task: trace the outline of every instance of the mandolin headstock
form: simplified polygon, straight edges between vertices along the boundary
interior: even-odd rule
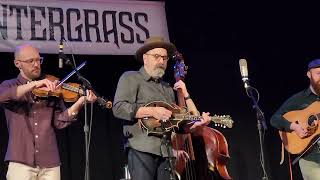
[[[214,125],[217,126],[225,128],[232,128],[233,126],[233,122],[234,122],[231,117],[230,115],[213,115],[215,116],[211,116],[210,119],[212,121],[216,124]]]

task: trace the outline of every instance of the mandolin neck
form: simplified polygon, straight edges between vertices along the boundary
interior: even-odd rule
[[[184,115],[183,118],[185,120],[189,120],[200,121],[202,118],[202,116],[194,115]],[[210,117],[210,121],[217,121],[214,119],[219,119],[211,116]]]

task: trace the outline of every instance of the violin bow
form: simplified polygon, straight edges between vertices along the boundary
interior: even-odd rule
[[[66,77],[61,80],[57,86],[58,88],[60,86],[74,74],[77,73],[75,72],[79,70],[84,66],[85,66],[87,62],[85,61],[77,67],[76,66],[76,70],[74,70],[67,75]]]

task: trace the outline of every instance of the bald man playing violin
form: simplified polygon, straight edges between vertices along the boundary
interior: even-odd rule
[[[98,98],[90,91],[87,91],[87,95],[81,97],[71,106],[68,109],[61,98],[35,99],[32,90],[36,88],[40,88],[47,91],[55,91],[57,82],[53,82],[47,79],[41,79],[41,66],[42,60],[37,49],[29,45],[21,45],[16,48],[14,56],[15,56],[14,65],[18,68],[20,72],[17,78],[3,81],[0,85],[0,104],[4,109],[6,117],[9,137],[8,147],[4,161],[8,162],[7,180],[60,180],[60,160],[54,128],[61,129],[66,127],[76,120],[76,116],[83,105],[85,101],[92,103]]]

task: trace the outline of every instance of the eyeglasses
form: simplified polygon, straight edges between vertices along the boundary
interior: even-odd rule
[[[167,56],[162,56],[158,54],[145,54],[148,55],[153,56],[156,60],[160,60],[161,57],[164,61],[168,61],[169,59],[169,57]]]
[[[16,60],[22,62],[29,64],[32,64],[32,66],[35,62],[39,64],[42,64],[44,59],[43,57],[38,57],[40,58],[33,58],[25,60]]]

